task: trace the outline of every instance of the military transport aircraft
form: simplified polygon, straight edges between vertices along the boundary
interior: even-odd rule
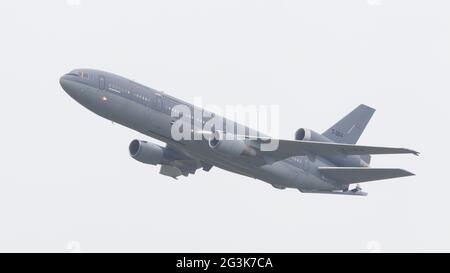
[[[195,173],[197,169],[208,171],[214,166],[236,173],[264,181],[279,189],[294,188],[306,193],[317,193],[355,195],[368,195],[357,185],[351,190],[349,184],[414,175],[407,171],[395,168],[369,168],[372,154],[399,154],[408,153],[418,155],[418,152],[409,149],[355,145],[375,110],[365,105],[360,105],[322,134],[303,128],[296,131],[295,140],[275,139],[235,122],[231,128],[216,130],[214,126],[208,130],[204,129],[208,122],[202,117],[207,116],[216,121],[221,120],[227,124],[231,121],[221,117],[181,100],[117,75],[103,71],[88,69],[76,69],[60,77],[60,85],[72,98],[91,111],[103,117],[166,143],[164,147],[142,140],[132,140],[128,148],[131,157],[145,164],[161,165],[160,174],[174,178]],[[189,128],[188,137],[182,138],[174,137],[174,125]],[[201,120],[195,116],[199,111]]]

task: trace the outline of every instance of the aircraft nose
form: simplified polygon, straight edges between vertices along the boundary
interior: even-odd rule
[[[67,80],[68,80],[66,74],[62,76],[61,76],[59,80],[59,82],[60,84],[64,91],[65,90],[66,92],[67,87],[68,89]]]
[[[77,93],[78,88],[79,89],[76,82],[75,82],[73,78],[74,76],[69,73],[60,77],[59,82],[64,91],[68,94],[73,98],[76,99],[78,91]]]

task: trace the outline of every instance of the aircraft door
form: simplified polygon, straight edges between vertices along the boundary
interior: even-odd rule
[[[99,79],[99,89],[101,90],[105,90],[105,80],[104,76],[100,76]]]
[[[162,112],[162,96],[159,94],[154,94],[156,95],[155,98],[155,109],[158,111]]]
[[[157,133],[158,135],[170,138],[171,134],[171,131],[170,116],[165,113],[164,113],[163,109],[165,105],[164,104],[164,99],[162,94],[156,93],[155,92],[153,101],[151,103],[152,108],[156,111],[151,117],[151,120],[149,120],[150,127],[153,128],[151,131]]]

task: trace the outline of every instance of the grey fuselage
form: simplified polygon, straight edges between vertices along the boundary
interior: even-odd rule
[[[185,105],[193,111],[204,111],[188,103],[156,90],[152,89],[120,76],[98,70],[86,69],[78,69],[70,72],[61,77],[60,83],[64,90],[74,99],[91,111],[107,119],[120,124],[166,143],[192,158],[223,169],[229,171],[264,181],[277,188],[294,188],[307,191],[314,190],[323,191],[344,190],[347,186],[327,179],[321,176],[316,167],[335,167],[333,163],[325,158],[318,156],[311,158],[304,156],[298,156],[275,162],[271,164],[257,165],[250,159],[241,156],[237,161],[235,157],[230,157],[212,150],[206,140],[190,141],[175,141],[171,136],[171,128],[173,121],[170,110],[176,105]],[[254,130],[236,123],[237,131],[244,131],[249,134],[254,134]],[[202,130],[201,126],[195,129]]]

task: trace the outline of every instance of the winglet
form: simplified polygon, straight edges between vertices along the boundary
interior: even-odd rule
[[[408,153],[410,153],[416,156],[419,156],[420,154],[420,152],[410,149],[405,148],[401,148],[408,151]]]

